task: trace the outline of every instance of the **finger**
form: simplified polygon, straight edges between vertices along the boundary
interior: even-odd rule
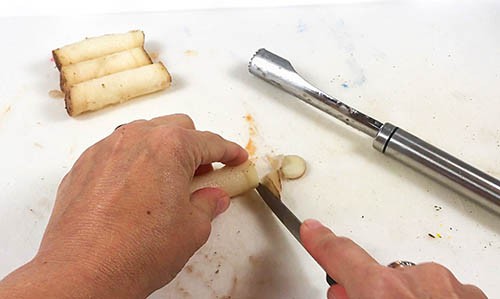
[[[202,175],[211,171],[213,171],[213,167],[212,164],[207,164],[203,165],[200,165],[196,171],[195,172],[194,176]]]
[[[173,115],[169,115],[153,118],[148,122],[154,126],[178,126],[187,129],[195,129],[195,126],[193,121],[188,115],[184,114],[171,114]]]
[[[464,285],[463,288],[463,293],[464,293],[462,297],[465,298],[472,298],[483,299],[487,299],[487,297],[485,293],[480,289],[476,286],[472,285]]]
[[[307,220],[301,225],[300,234],[302,243],[307,250],[313,257],[325,270],[328,274],[340,284],[346,286],[348,284],[364,283],[362,281],[366,275],[366,271],[370,267],[379,265],[369,254],[351,240],[346,238],[337,237],[332,231],[324,226],[316,220]]]
[[[202,211],[211,220],[215,218],[218,215],[224,212],[229,207],[230,199],[227,193],[221,189],[217,188],[205,188],[198,190],[191,195],[191,203]]]
[[[345,288],[342,286],[337,284],[332,286],[328,289],[327,296],[328,299],[349,299],[346,292]]]
[[[244,162],[248,159],[248,154],[245,149],[233,142],[227,140],[216,134],[209,132],[193,131],[191,135],[192,136],[191,149],[194,156],[193,158],[197,165],[209,164],[215,162],[221,162],[227,165],[233,166],[238,165]]]

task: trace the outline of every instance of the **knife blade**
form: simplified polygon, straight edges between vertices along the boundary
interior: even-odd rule
[[[302,223],[287,207],[280,198],[276,197],[265,185],[259,184],[256,189],[260,196],[276,216],[301,245],[303,245],[300,239],[300,227]],[[326,282],[330,285],[336,284],[335,280],[334,280],[327,274]]]
[[[284,225],[288,230],[296,239],[300,243],[302,244],[300,238],[300,227],[302,223],[286,206],[283,202],[270,191],[265,185],[259,184],[256,189],[264,201],[267,205]]]

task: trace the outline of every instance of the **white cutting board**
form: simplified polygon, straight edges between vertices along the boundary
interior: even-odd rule
[[[2,41],[0,83],[0,191],[0,277],[32,258],[36,251],[49,217],[58,183],[84,149],[111,133],[116,126],[133,120],[180,112],[191,115],[200,129],[212,130],[245,146],[249,137],[249,124],[244,117],[251,113],[258,132],[254,139],[260,168],[266,154],[293,153],[303,156],[309,164],[307,175],[299,181],[286,183],[283,196],[286,203],[301,219],[317,217],[339,234],[353,238],[383,264],[402,259],[418,262],[435,261],[448,266],[461,281],[478,285],[492,298],[500,298],[497,267],[500,263],[500,219],[451,191],[373,150],[369,138],[252,76],[246,70],[248,60],[258,48],[265,47],[289,59],[310,82],[373,117],[396,124],[496,177],[500,177],[500,34],[499,4],[466,5],[386,3],[290,8],[198,11],[169,13],[71,17],[36,17],[0,19]],[[322,271],[256,196],[248,195],[234,200],[230,210],[215,221],[209,242],[190,260],[189,265],[172,283],[150,297],[157,298],[324,298],[327,286]],[[173,85],[169,90],[76,118],[67,117],[62,100],[52,99],[47,92],[58,87],[58,73],[50,59],[51,49],[89,36],[132,30],[145,30],[147,49],[157,53],[173,75]]]

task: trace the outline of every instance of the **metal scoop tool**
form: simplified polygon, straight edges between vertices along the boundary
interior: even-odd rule
[[[373,138],[373,147],[380,152],[416,169],[456,191],[468,197],[497,214],[500,215],[500,181],[424,141],[408,132],[390,123],[383,123],[347,105],[335,98],[321,91],[309,83],[298,74],[289,61],[264,49],[259,49],[251,59],[248,66],[250,73],[278,87],[311,105],[355,128]]]

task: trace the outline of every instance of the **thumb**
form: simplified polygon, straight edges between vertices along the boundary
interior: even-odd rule
[[[313,257],[325,270],[331,277],[341,285],[348,288],[349,285],[363,285],[367,270],[371,267],[379,265],[370,255],[350,239],[336,236],[332,231],[315,220],[305,220],[300,229],[301,240],[304,246]]]
[[[349,298],[344,287],[340,285],[337,284],[332,286],[328,289],[327,296],[328,299],[349,299]]]
[[[218,215],[224,212],[228,208],[230,203],[230,199],[227,193],[221,189],[217,188],[204,188],[198,190],[191,194],[191,198],[190,199],[192,204],[199,209],[208,216],[210,220],[214,219]]]

